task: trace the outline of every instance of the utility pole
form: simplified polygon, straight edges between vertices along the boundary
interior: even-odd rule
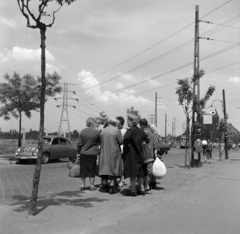
[[[199,74],[199,7],[197,4],[195,7],[195,31],[194,50],[194,78]],[[197,121],[195,121],[195,112],[194,107],[193,105],[192,114],[192,123],[191,149],[191,166],[193,167],[195,166],[200,167],[202,166],[201,159],[201,154],[198,154],[198,160],[195,160],[194,157],[194,149],[195,127],[196,123],[200,124],[200,116],[197,116]],[[199,101],[200,97],[200,82],[199,77],[196,81],[195,78],[193,84],[193,93],[194,97],[196,95]]]
[[[167,113],[165,113],[165,139],[166,141],[167,133]]]
[[[158,104],[157,101],[158,98],[162,98],[161,97],[157,97],[157,92],[155,92],[155,115],[154,124],[157,128],[157,106],[160,105],[162,104]]]
[[[224,132],[224,136],[225,152],[225,159],[229,159],[228,154],[228,137],[227,126],[227,122],[226,107],[225,95],[225,91],[223,88],[222,92],[223,98],[223,104],[224,120],[224,125],[225,123]]]
[[[58,133],[59,135],[63,135],[65,136],[66,131],[63,130],[63,128],[64,122],[67,126],[67,132],[69,132],[69,139],[71,138],[70,123],[69,124],[68,108],[69,106],[75,108],[76,108],[76,106],[70,105],[68,104],[68,100],[74,100],[78,101],[78,99],[76,98],[69,98],[68,95],[69,90],[68,89],[68,84],[69,83],[65,82],[63,84],[63,97],[61,98],[54,98],[55,100],[59,99],[63,99],[63,101],[62,105],[57,105],[57,107],[63,106],[62,107],[62,111],[59,125],[58,129]],[[72,91],[70,91],[74,93],[76,92]]]
[[[154,120],[155,123],[154,124],[157,128],[157,92],[155,92],[155,122]]]
[[[155,115],[151,114],[149,119],[151,124],[153,124],[153,121],[154,117],[153,116]]]
[[[69,133],[69,139],[70,137],[70,126],[68,114],[68,83],[66,82],[64,82],[63,93],[63,100],[62,111],[59,125],[58,130],[58,134],[60,135],[64,134],[65,137],[65,132],[63,130],[63,124],[66,123],[67,125],[67,129]]]

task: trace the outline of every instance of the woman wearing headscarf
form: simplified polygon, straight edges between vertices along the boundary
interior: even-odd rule
[[[90,190],[92,191],[96,190],[94,184],[96,172],[97,149],[99,145],[100,139],[100,133],[95,128],[95,122],[93,118],[88,118],[86,122],[86,124],[87,128],[83,129],[80,134],[78,143],[77,148],[78,153],[78,157],[80,157],[80,175],[82,184],[81,185],[81,191],[85,190],[85,181],[86,177],[89,177],[90,183]]]
[[[107,125],[102,131],[100,135],[101,150],[99,160],[99,174],[103,179],[103,183],[106,190],[108,193],[113,194],[117,192],[117,190],[114,186],[114,182],[116,181],[116,178],[121,176],[121,172],[122,168],[121,163],[121,153],[120,146],[123,142],[122,136],[120,131],[116,128],[117,124],[117,120],[114,118],[109,118],[107,121]],[[110,182],[110,188],[108,185],[108,179]]]
[[[129,112],[128,116],[127,121],[129,128],[126,133],[124,137],[124,147],[123,151],[124,167],[124,178],[130,178],[131,189],[129,193],[125,194],[128,196],[136,196],[136,190],[135,186],[136,182],[136,177],[138,177],[139,184],[140,188],[139,194],[141,195],[145,195],[144,185],[143,180],[144,175],[143,160],[143,145],[142,147],[143,142],[149,143],[148,142],[148,138],[147,136],[142,129],[138,128],[137,124],[139,123],[140,117],[139,115],[131,114]]]

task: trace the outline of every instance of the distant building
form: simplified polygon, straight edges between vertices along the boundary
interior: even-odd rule
[[[228,139],[228,143],[239,143],[240,141],[240,133],[230,122],[230,125],[229,123],[227,127]]]
[[[213,142],[218,142],[219,138],[218,126],[219,124],[219,116],[217,111],[215,109],[216,113],[215,115],[208,115],[208,119],[209,117],[211,121],[210,122],[212,123],[204,123],[204,115],[201,119],[202,125],[201,131],[202,139],[208,140],[209,139]]]

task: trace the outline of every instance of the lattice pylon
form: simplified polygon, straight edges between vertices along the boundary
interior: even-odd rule
[[[70,137],[70,126],[68,112],[68,83],[66,82],[64,82],[63,93],[63,98],[62,111],[59,125],[58,132],[59,135],[64,135],[64,133],[69,132],[69,139]],[[64,126],[66,122],[67,127],[66,131],[64,131],[63,126],[63,124]]]

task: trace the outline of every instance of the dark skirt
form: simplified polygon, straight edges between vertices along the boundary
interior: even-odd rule
[[[91,155],[81,154],[80,159],[80,177],[95,177],[96,173],[96,165],[97,155]]]
[[[134,148],[130,146],[124,157],[124,177],[125,179],[131,177],[138,177],[136,176],[143,177],[144,175],[143,161],[143,157],[142,155],[137,153]]]

